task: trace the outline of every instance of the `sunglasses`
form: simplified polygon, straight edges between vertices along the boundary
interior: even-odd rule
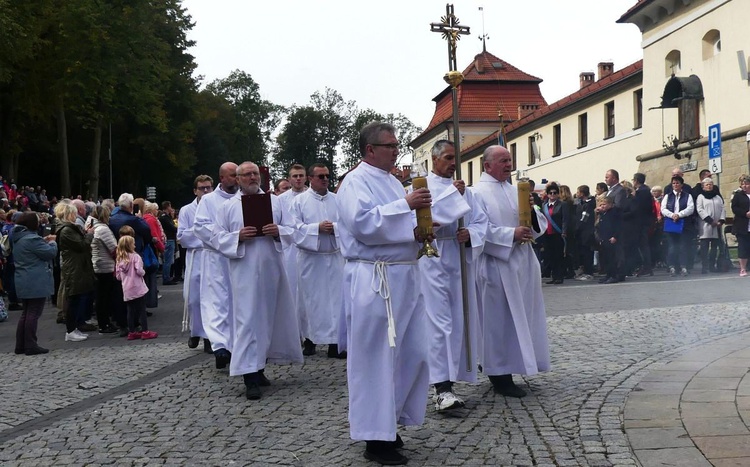
[[[200,186],[195,189],[200,191],[207,192],[212,190],[212,187],[210,186]]]
[[[330,178],[329,175],[330,174],[320,174],[316,175],[316,177],[321,180],[328,179]]]

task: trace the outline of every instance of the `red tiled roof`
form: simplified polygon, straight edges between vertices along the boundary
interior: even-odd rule
[[[636,4],[632,7],[617,20],[618,23],[623,23],[631,16],[644,7],[649,3],[650,3],[654,0],[638,0]]]
[[[542,80],[526,73],[485,51],[477,55],[470,65],[464,71],[464,80],[458,88],[459,121],[464,122],[499,122],[498,113],[502,113],[504,122],[511,121],[517,118],[519,104],[535,104],[543,107],[546,103],[539,89],[539,84]],[[436,103],[435,112],[429,124],[422,134],[414,139],[417,141],[436,127],[452,119],[452,95],[450,85],[433,99]]]
[[[505,131],[506,135],[515,130],[553,112],[560,110],[584,99],[638,73],[642,72],[644,61],[640,60],[591,84],[547,106],[541,108],[528,115],[505,126]],[[490,142],[497,140],[498,134],[497,130],[490,135],[462,151],[467,154],[474,150],[485,145]]]

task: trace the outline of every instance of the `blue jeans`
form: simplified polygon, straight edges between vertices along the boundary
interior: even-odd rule
[[[163,260],[162,279],[163,283],[169,282],[173,280],[173,277],[171,269],[174,262],[174,256],[176,244],[175,240],[167,240],[164,253],[163,254],[164,262]]]

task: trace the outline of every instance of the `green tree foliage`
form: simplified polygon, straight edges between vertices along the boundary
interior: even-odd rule
[[[262,99],[259,92],[259,86],[248,73],[236,69],[226,78],[217,80],[207,85],[207,91],[225,100],[229,103],[234,115],[233,124],[231,128],[232,140],[224,140],[227,147],[227,159],[239,163],[246,161],[251,161],[263,165],[267,164],[266,158],[271,140],[271,134],[279,124],[285,110],[283,107]]]
[[[286,174],[290,166],[296,162],[308,167],[316,162],[322,162],[329,166],[332,175],[331,180],[335,180],[336,168],[336,158],[354,113],[355,105],[354,101],[345,101],[341,94],[327,87],[324,93],[317,92],[312,95],[310,105],[292,108],[277,139],[277,149],[272,167],[277,176]]]
[[[371,109],[365,109],[356,111],[353,119],[344,136],[342,169],[346,171],[351,169],[361,160],[361,156],[358,143],[360,130],[367,124],[378,121],[390,123],[396,127],[397,131],[396,137],[401,144],[398,165],[403,161],[410,162],[413,158],[413,150],[407,145],[422,132],[421,128],[417,126],[405,116],[401,114],[396,115],[392,114],[383,115]]]

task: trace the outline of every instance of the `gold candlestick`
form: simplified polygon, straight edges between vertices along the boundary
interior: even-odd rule
[[[425,239],[422,247],[418,253],[417,260],[423,256],[432,257],[439,257],[437,249],[431,245],[427,239],[433,232],[431,209],[430,207],[416,209],[417,223],[417,231],[418,235]],[[419,176],[412,179],[412,188],[415,190],[428,187],[426,178],[423,176]]]

